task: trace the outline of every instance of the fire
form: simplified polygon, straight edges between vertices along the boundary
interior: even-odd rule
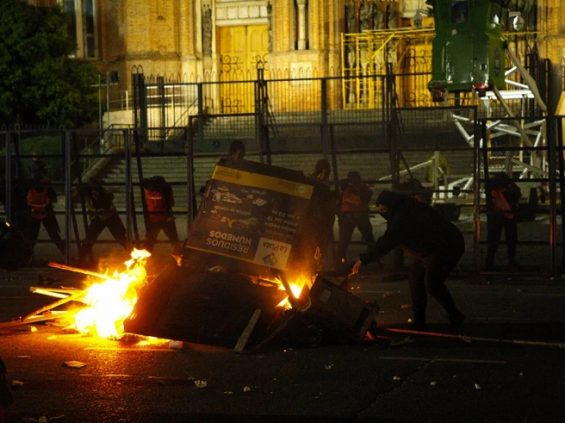
[[[74,316],[74,327],[80,332],[99,336],[105,338],[120,338],[124,332],[123,323],[130,315],[137,301],[137,289],[145,282],[147,274],[145,267],[146,260],[151,254],[145,250],[134,249],[131,253],[131,259],[125,262],[126,270],[122,272],[114,271],[113,275],[108,275],[103,282],[93,284],[85,290],[85,294],[81,301],[88,306],[80,311]]]
[[[301,275],[288,282],[288,284],[292,293],[293,297],[299,299],[305,287],[310,288],[312,284],[312,278],[306,275]],[[282,307],[286,309],[291,308],[291,304],[288,297],[280,302],[276,307]],[[277,278],[276,281],[279,285],[279,290],[285,290],[284,284],[281,280]]]

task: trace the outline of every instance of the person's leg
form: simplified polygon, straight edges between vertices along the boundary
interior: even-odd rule
[[[79,261],[81,264],[85,264],[87,260],[93,260],[92,249],[94,244],[103,230],[105,225],[99,218],[95,218],[91,220],[91,221],[86,231],[85,238],[80,248],[79,253]]]
[[[463,322],[464,316],[456,305],[450,292],[445,284],[448,275],[456,265],[460,258],[455,258],[456,254],[452,257],[438,257],[431,262],[426,273],[426,279],[425,283],[428,293],[444,308],[448,315],[448,317],[453,329],[457,329]]]
[[[507,246],[508,264],[512,266],[516,264],[516,258],[517,234],[517,222],[516,217],[512,219],[505,219],[504,225],[505,231],[505,238]]]
[[[354,224],[349,216],[345,215],[341,215],[338,222],[339,226],[339,237],[337,255],[338,255],[338,259],[342,264],[347,262],[347,250],[351,240],[352,235],[354,228]]]
[[[373,229],[368,215],[363,215],[358,218],[357,225],[364,241],[368,247],[372,245],[375,241],[373,233]]]
[[[49,214],[42,222],[50,238],[55,244],[61,253],[65,255],[65,243],[60,235],[60,229],[58,223],[54,214]]]
[[[157,222],[149,222],[149,220],[146,224],[146,232],[145,247],[148,251],[152,251],[158,235],[161,229],[161,224]]]
[[[486,269],[491,271],[494,267],[494,263],[495,255],[497,251],[501,236],[502,229],[503,225],[503,221],[504,217],[500,215],[496,214],[487,215],[487,242],[486,265]]]
[[[24,234],[27,239],[30,243],[31,247],[33,248],[37,240],[39,232],[41,221],[28,216],[25,226],[24,230]]]
[[[111,233],[114,238],[124,249],[129,250],[129,243],[127,237],[127,232],[125,227],[118,214],[114,214],[106,222],[106,224]]]
[[[179,240],[175,219],[168,219],[163,225],[163,230],[165,234],[171,243],[176,244],[178,244]]]
[[[426,317],[427,297],[425,283],[426,269],[419,263],[414,263],[410,269],[409,280],[412,303],[413,315],[413,328],[419,330],[419,329],[426,330]]]

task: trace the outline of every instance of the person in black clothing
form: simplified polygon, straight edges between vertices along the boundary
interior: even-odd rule
[[[129,245],[125,228],[113,203],[114,195],[99,184],[93,183],[82,187],[81,192],[86,201],[90,222],[86,231],[85,239],[82,244],[79,255],[79,262],[84,263],[88,260],[92,261],[92,249],[94,244],[104,229],[108,228],[116,241],[125,249],[129,249]]]
[[[40,180],[48,176],[48,168],[46,163],[41,160],[35,152],[32,156],[32,161],[29,169],[31,180]]]
[[[13,396],[9,387],[7,376],[6,378],[7,369],[1,357],[0,358],[0,422],[9,421],[4,419],[7,419],[5,410],[14,402]]]
[[[514,268],[518,266],[515,259],[516,255],[517,236],[517,213],[521,196],[520,189],[509,176],[502,172],[496,174],[487,184],[487,239],[486,270],[495,270],[495,257],[503,230],[504,230],[507,248],[508,266]]]
[[[316,259],[318,270],[330,267],[330,262],[329,257],[335,257],[335,252],[333,248],[333,231],[335,219],[336,205],[336,194],[331,188],[329,180],[331,173],[331,167],[328,159],[320,159],[316,162],[314,170],[310,177],[318,187],[315,191],[315,197],[311,200],[315,205],[312,218],[316,225],[313,229],[314,238],[317,245]]]
[[[233,140],[230,145],[228,153],[225,159],[229,162],[237,162],[244,159],[246,152],[245,144],[240,140]]]
[[[353,231],[358,228],[367,246],[371,246],[374,242],[373,229],[370,221],[369,210],[369,205],[370,199],[373,193],[370,187],[363,182],[360,173],[356,171],[350,171],[342,186],[341,202],[339,210],[339,232],[338,257],[342,263],[347,263],[347,249],[351,241]]]
[[[65,244],[60,235],[60,229],[53,209],[53,205],[57,200],[57,195],[46,177],[41,179],[32,181],[26,193],[26,203],[27,207],[26,214],[26,223],[24,231],[33,248],[39,233],[40,225],[43,224],[50,238],[55,244],[61,253],[65,254]]]
[[[26,199],[26,190],[23,184],[19,178],[14,178],[9,186],[7,184],[5,178],[0,177],[0,201],[4,206],[6,218],[10,225],[19,229],[22,230],[27,222],[26,215],[27,208]],[[8,189],[10,196],[9,206],[7,199]]]
[[[387,221],[387,229],[366,254],[362,254],[352,267],[352,274],[357,274],[363,265],[378,260],[399,245],[407,255],[414,256],[415,260],[410,273],[410,283],[413,313],[413,329],[418,330],[426,330],[426,321],[427,291],[447,312],[452,330],[457,330],[464,321],[464,316],[457,307],[445,283],[446,278],[459,261],[464,251],[464,239],[459,229],[430,206],[420,202],[408,196],[386,191],[382,191],[377,200],[377,209]]]

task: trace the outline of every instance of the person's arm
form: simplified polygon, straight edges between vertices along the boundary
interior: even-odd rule
[[[171,186],[169,184],[168,188],[169,204],[169,208],[173,209],[172,208],[175,204],[174,194]]]
[[[361,197],[363,204],[368,205],[373,194],[373,192],[369,186],[365,184],[364,183],[361,189]]]
[[[359,272],[362,266],[372,262],[378,261],[394,248],[400,244],[400,241],[404,227],[402,220],[397,218],[392,221],[390,221],[384,234],[370,247],[367,253],[361,254],[353,265],[349,276],[353,276]]]
[[[383,235],[368,249],[367,253],[360,254],[359,258],[363,264],[365,264],[379,260],[381,258],[387,254],[394,248],[399,245],[398,231],[393,228],[389,226]]]
[[[57,201],[57,195],[56,191],[53,188],[49,186],[47,189],[48,189],[48,196],[50,200],[51,203],[56,203]]]

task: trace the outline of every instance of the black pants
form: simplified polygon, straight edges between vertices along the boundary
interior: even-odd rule
[[[169,218],[167,221],[153,222],[148,221],[146,229],[146,247],[150,252],[156,242],[158,235],[162,229],[165,234],[170,242],[174,244],[174,246],[178,248],[179,240],[176,225],[175,218]]]
[[[410,273],[410,286],[414,319],[414,323],[417,325],[425,324],[426,320],[427,297],[427,293],[437,301],[446,311],[450,319],[457,317],[460,313],[448,289],[445,284],[446,279],[449,274],[457,264],[463,253],[463,250],[454,249],[456,250],[446,254],[438,254],[425,262],[417,260],[412,267]]]
[[[352,238],[353,231],[358,228],[361,233],[364,242],[370,245],[374,243],[375,239],[374,240],[373,230],[368,213],[352,213],[350,214],[341,214],[339,217],[339,235],[338,252],[337,252],[339,260],[343,261],[347,261],[347,250]]]
[[[487,243],[486,264],[487,268],[493,266],[496,253],[501,239],[502,232],[504,229],[507,249],[508,264],[515,262],[517,239],[517,218],[508,219],[503,214],[489,214],[487,217]]]
[[[25,234],[33,246],[37,240],[41,223],[44,226],[50,238],[55,244],[60,251],[64,254],[65,252],[65,244],[60,235],[60,229],[58,223],[54,214],[48,214],[46,218],[41,220],[36,219],[28,215],[25,231]]]
[[[105,219],[98,217],[92,219],[87,229],[84,242],[82,244],[80,255],[81,261],[92,256],[92,248],[103,230],[107,227],[114,238],[124,249],[128,249],[128,242],[125,228],[118,214],[112,214],[109,218]]]

